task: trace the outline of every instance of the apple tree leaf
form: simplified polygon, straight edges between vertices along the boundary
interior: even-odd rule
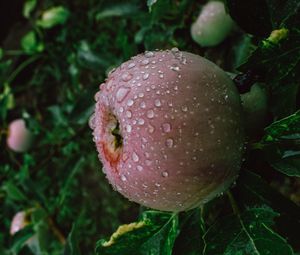
[[[278,216],[279,214],[275,212],[270,208],[266,207],[261,207],[259,208],[249,208],[240,215],[230,215],[224,218],[219,219],[211,228],[209,228],[204,237],[205,243],[206,245],[204,251],[204,255],[231,255],[236,254],[262,255],[267,254],[280,255],[284,254],[288,255],[292,255],[293,253],[292,249],[285,239],[272,230],[272,227],[274,223],[274,218]]]
[[[145,211],[141,216],[139,221],[132,223],[119,226],[116,232],[111,236],[109,240],[99,240],[97,243],[96,250],[97,254],[105,255],[107,254],[111,255],[118,254],[127,255],[134,254],[149,255],[160,254],[171,255],[175,239],[178,233],[178,215],[176,214],[164,213],[156,211]]]

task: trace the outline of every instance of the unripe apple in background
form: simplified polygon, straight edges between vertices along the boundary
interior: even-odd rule
[[[10,234],[13,235],[15,234],[27,226],[30,222],[29,217],[28,219],[28,215],[25,211],[21,211],[17,213],[16,213],[13,218],[11,224],[10,230]]]
[[[33,210],[28,210],[30,211],[21,211],[15,214],[11,222],[10,233],[10,235],[14,235],[18,232],[25,228],[26,226],[30,224],[30,215],[32,211]],[[36,251],[40,250],[36,247],[40,246],[38,244],[38,238],[36,234],[34,234],[34,235],[27,240],[26,240],[24,244],[28,246],[30,250],[34,252],[34,254],[41,254]]]
[[[246,93],[241,95],[241,99],[244,113],[245,113],[245,123],[246,129],[248,134],[254,134],[259,130],[263,129],[264,125],[265,125],[266,121],[268,102],[268,97],[266,89],[261,86],[260,84],[256,83],[251,87],[250,91]]]
[[[226,11],[223,2],[219,1],[210,1],[204,5],[196,21],[192,24],[191,29],[191,35],[194,41],[203,47],[210,47],[215,46],[222,42],[228,35],[231,31],[234,25],[234,22]]]
[[[199,56],[186,52],[182,52],[175,48],[171,50],[150,52],[135,56],[110,73],[105,83],[100,85],[100,91],[95,95],[96,103],[95,112],[90,121],[90,125],[93,129],[94,139],[106,176],[115,189],[129,199],[150,208],[166,211],[180,211],[192,209],[210,200],[221,193],[229,187],[237,177],[241,165],[244,137],[240,96],[231,80],[226,73],[213,63]]]
[[[24,152],[28,150],[30,146],[31,142],[32,135],[30,131],[27,128],[24,120],[22,119],[16,119],[10,123],[8,128],[7,145],[10,149],[16,152]]]

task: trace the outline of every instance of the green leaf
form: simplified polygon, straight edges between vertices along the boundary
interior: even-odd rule
[[[286,255],[292,255],[293,253],[292,249],[285,239],[276,233],[271,228],[274,223],[274,218],[278,217],[278,213],[276,213],[270,208],[263,207],[259,208],[250,208],[243,212],[240,216],[232,215],[219,219],[206,233],[204,237],[205,242],[204,255],[230,255],[237,254],[262,255],[266,254],[279,255],[285,254]]]
[[[53,7],[43,12],[42,17],[38,20],[37,21],[37,25],[45,29],[49,29],[55,26],[64,24],[67,20],[69,18],[70,14],[69,10],[62,6],[56,6],[58,7]]]
[[[36,7],[37,1],[38,0],[26,0],[23,7],[23,15],[25,18],[29,18],[31,13],[34,9]]]
[[[12,254],[19,254],[19,253],[26,244],[28,241],[28,239],[32,238],[34,234],[34,232],[31,225],[26,226],[26,227],[19,231],[14,235],[12,245],[10,249],[11,249]]]
[[[289,0],[285,1],[277,0],[254,0],[250,1],[244,0],[227,0],[227,5],[229,9],[230,14],[240,27],[244,29],[248,33],[264,37],[268,35],[272,30],[281,28],[287,25],[291,26],[295,25],[296,21],[300,16],[299,10],[300,8],[300,4],[298,0]],[[293,18],[294,22],[290,22]]]
[[[267,205],[280,214],[276,221],[280,233],[288,237],[290,243],[295,246],[299,247],[299,241],[298,237],[300,234],[300,207],[298,206],[273,188],[259,176],[253,172],[247,171],[242,171],[236,186],[233,190],[236,198],[238,198],[238,202],[239,206],[245,209],[251,207],[259,207]]]
[[[277,170],[287,175],[292,176],[300,176],[300,145],[299,141],[300,135],[300,111],[299,111],[289,116],[274,122],[269,126],[265,130],[265,134],[260,143],[263,145],[263,150],[269,163]]]
[[[292,157],[285,159],[281,159],[280,161],[272,163],[271,164],[275,169],[289,176],[291,176],[300,177],[300,159],[299,155],[300,151],[297,151],[297,158]]]
[[[300,222],[300,207],[295,204],[289,200],[273,188],[265,181],[258,175],[250,171],[243,171],[240,176],[236,188],[240,196],[241,196],[240,201],[244,206],[245,208],[250,207],[267,205],[286,217],[292,217],[296,219]]]
[[[7,115],[8,110],[12,109],[15,105],[14,94],[13,96],[12,90],[9,84],[8,83],[4,83],[3,88],[3,90],[0,95],[0,115],[1,119],[5,119]]]
[[[81,254],[79,246],[79,240],[80,240],[78,236],[78,229],[76,225],[77,224],[73,224],[71,231],[68,236],[67,238],[66,247],[65,245],[64,255],[79,255]]]
[[[70,115],[70,117],[71,121],[76,123],[82,125],[87,123],[89,118],[93,112],[95,107],[93,98],[96,92],[94,89],[88,88],[84,90],[83,90],[74,103],[72,111]]]
[[[171,255],[174,243],[178,230],[178,218],[177,214],[172,214],[155,211],[146,211],[141,216],[140,221],[120,226],[108,241],[104,240],[97,241],[96,253],[102,255],[113,254],[132,255],[130,254],[155,255],[163,254],[166,255]]]
[[[77,51],[77,57],[79,65],[82,67],[88,68],[92,70],[98,70],[99,68],[108,67],[108,61],[101,56],[97,53],[92,50],[88,42],[84,41],[81,41],[79,44]]]
[[[27,199],[27,198],[19,188],[11,182],[6,182],[2,187],[2,189],[6,192],[9,199],[17,201],[26,201]]]
[[[104,7],[101,11],[96,14],[96,18],[94,18],[98,21],[106,18],[115,17],[120,17],[125,16],[132,15],[136,14],[139,10],[139,6],[135,3],[122,3],[124,2],[117,4],[111,4],[108,6]]]
[[[58,198],[58,205],[61,206],[62,206],[68,194],[68,190],[71,185],[72,181],[74,181],[74,179],[76,175],[81,170],[84,163],[84,157],[80,157],[74,165],[70,170],[71,170],[61,188],[60,195]]]
[[[270,15],[268,10],[268,6],[265,0],[254,0],[250,1],[246,0],[226,0],[227,4],[231,17],[236,21],[238,25],[248,33],[255,35],[261,36],[265,36],[269,34],[272,29],[272,25],[270,19]]]
[[[147,0],[147,5],[149,9],[150,12],[152,8],[152,7],[158,0]]]
[[[0,47],[0,60],[1,60],[4,54],[4,50]]]
[[[202,217],[200,207],[191,211],[186,212],[179,216],[179,225],[180,231],[179,235],[176,240],[173,251],[173,255],[195,255],[202,254],[204,247],[204,243],[202,237],[204,235],[205,227],[204,220]]]
[[[287,117],[280,120],[274,122],[269,126],[265,128],[265,134],[262,140],[263,143],[277,142],[281,140],[286,140],[295,139],[299,138],[300,134],[300,111],[297,111],[297,112]]]
[[[37,52],[42,52],[44,49],[44,44],[38,40],[38,39],[34,31],[29,31],[21,40],[21,46],[25,53],[30,54],[39,53]]]

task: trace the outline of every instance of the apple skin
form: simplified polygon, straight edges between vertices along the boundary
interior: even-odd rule
[[[207,202],[227,189],[237,177],[241,164],[243,150],[244,134],[240,96],[231,80],[226,73],[213,63],[199,56],[173,48],[172,50],[149,52],[135,56],[110,73],[105,83],[100,85],[100,91],[95,96],[96,101],[95,112],[90,119],[90,125],[93,130],[94,141],[99,153],[99,157],[103,164],[103,171],[114,188],[130,200],[154,209],[177,212],[191,209]]]
[[[8,128],[7,145],[10,149],[16,152],[24,152],[28,150],[30,146],[31,142],[32,135],[31,133],[26,127],[25,121],[22,119],[16,119],[10,123]]]
[[[203,47],[210,47],[215,46],[221,43],[228,35],[234,27],[234,22],[228,13],[226,13],[225,7],[223,2],[219,1],[210,1],[204,5],[196,21],[192,24],[191,29],[191,35],[194,41]]]
[[[10,234],[13,236],[14,235],[21,230],[27,226],[30,222],[29,222],[27,213],[25,211],[21,211],[17,213],[16,213],[13,218],[11,224],[10,230]]]
[[[11,236],[13,236],[18,232],[25,228],[25,227],[31,223],[30,220],[30,214],[32,210],[28,210],[30,211],[21,211],[15,214],[11,222],[10,233]],[[34,235],[24,242],[24,244],[28,246],[32,251],[36,251],[38,246],[38,238],[37,234],[34,234]],[[35,253],[33,254],[37,254],[39,253]]]
[[[262,130],[266,123],[266,119],[268,108],[268,95],[266,90],[261,84],[257,83],[251,87],[250,91],[246,93],[241,95],[241,100],[243,108],[245,115],[246,132],[250,135],[254,135],[255,134],[260,130]]]

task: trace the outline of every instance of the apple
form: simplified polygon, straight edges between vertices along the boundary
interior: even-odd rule
[[[106,82],[100,85],[100,90],[95,96],[96,102],[95,111],[88,122],[93,130],[93,138],[103,165],[103,170],[112,186],[127,198],[144,206],[160,210],[177,212],[192,209],[205,203],[226,190],[236,179],[240,168],[243,149],[244,137],[242,111],[239,93],[231,80],[226,73],[213,63],[197,55],[173,49],[163,51],[149,51],[131,58],[109,74]]]
[[[11,235],[14,235],[21,230],[27,226],[30,222],[28,214],[24,211],[19,211],[21,212],[16,213],[13,218],[11,223],[10,232]]]
[[[31,142],[32,135],[30,131],[27,128],[24,120],[22,119],[16,119],[10,123],[8,128],[7,145],[10,149],[16,152],[24,152],[28,150],[30,146]]]
[[[267,111],[268,105],[268,96],[267,92],[265,88],[263,88],[262,84],[256,83],[251,87],[250,91],[241,95],[241,99],[243,108],[245,115],[246,130],[248,134],[254,134],[265,126],[266,122]]]
[[[191,27],[191,35],[194,41],[203,47],[210,47],[215,46],[222,42],[228,35],[234,27],[234,22],[231,18],[229,14],[226,12],[225,7],[223,2],[214,0],[210,1],[204,5],[198,17]]]
[[[11,222],[10,233],[11,236],[15,235],[15,234],[23,229],[28,225],[31,223],[31,217],[32,209],[31,209],[27,211],[21,211],[15,214]],[[27,239],[23,244],[28,246],[30,250],[34,252],[34,254],[40,254],[39,251],[39,245],[38,238],[37,234],[34,234],[33,236]]]

